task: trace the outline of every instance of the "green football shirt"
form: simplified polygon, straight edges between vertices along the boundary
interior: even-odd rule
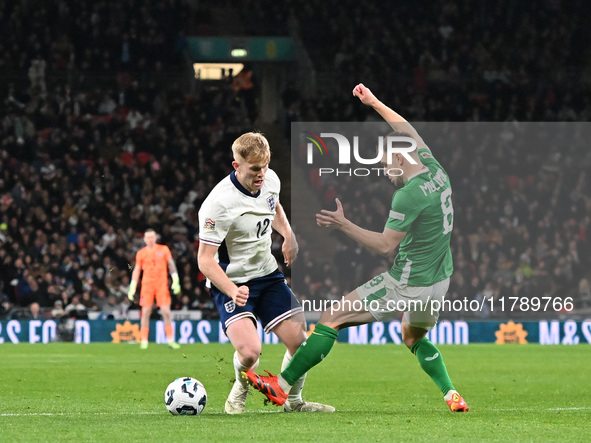
[[[453,271],[453,264],[450,246],[451,232],[453,228],[453,209],[451,196],[452,190],[448,175],[443,168],[428,149],[423,148],[418,151],[419,157],[426,169],[409,178],[404,186],[395,192],[386,227],[395,230],[407,233],[401,243],[390,272],[395,279],[410,286],[430,286],[449,277]]]

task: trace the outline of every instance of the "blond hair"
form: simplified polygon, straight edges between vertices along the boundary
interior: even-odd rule
[[[271,155],[269,144],[264,135],[260,133],[249,132],[242,135],[233,142],[232,149],[235,160],[240,157],[250,163],[257,164],[269,163]]]

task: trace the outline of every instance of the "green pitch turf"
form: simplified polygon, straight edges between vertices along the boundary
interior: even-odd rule
[[[158,442],[201,441],[470,441],[493,440],[514,441],[571,440],[588,441],[591,437],[591,353],[588,346],[488,345],[440,346],[452,379],[472,410],[465,414],[450,414],[440,394],[412,355],[402,346],[357,346],[338,344],[324,362],[310,372],[304,393],[308,399],[334,405],[338,411],[332,414],[288,414],[273,406],[263,404],[263,396],[256,391],[248,397],[247,412],[240,416],[224,415],[223,406],[231,386],[233,350],[228,344],[186,345],[178,352],[153,344],[144,352],[137,345],[117,344],[76,344],[20,345],[0,344],[0,441],[108,441],[113,442],[152,441]],[[169,415],[164,405],[164,391],[169,382],[180,376],[191,376],[203,381],[208,393],[208,403],[203,414],[197,417]],[[264,345],[260,369],[278,370],[285,349],[279,345]]]

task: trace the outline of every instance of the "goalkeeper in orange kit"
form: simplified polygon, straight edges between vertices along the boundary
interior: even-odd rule
[[[147,229],[144,234],[145,247],[139,250],[136,255],[136,263],[133,271],[128,296],[129,300],[133,301],[141,271],[143,272],[140,294],[141,318],[141,349],[147,349],[148,345],[149,325],[154,299],[161,312],[164,323],[168,346],[173,349],[179,349],[180,345],[174,341],[174,334],[171,319],[171,299],[168,287],[168,271],[172,278],[172,288],[174,295],[179,294],[181,290],[177,270],[169,248],[165,245],[156,244],[157,236],[153,229]]]

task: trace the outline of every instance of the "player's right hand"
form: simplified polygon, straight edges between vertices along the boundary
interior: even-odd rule
[[[334,228],[339,229],[345,224],[347,220],[344,215],[343,205],[337,197],[335,200],[337,208],[335,211],[321,210],[319,214],[316,214],[317,225],[321,227],[328,228]]]
[[[249,287],[244,285],[239,287],[238,286],[236,293],[233,295],[231,297],[238,306],[245,306],[249,296]]]
[[[377,101],[377,99],[370,89],[366,87],[361,83],[354,87],[352,92],[354,96],[358,97],[362,103],[368,106],[373,106]]]
[[[133,281],[130,284],[130,286],[128,292],[128,299],[132,302],[134,302],[134,297],[137,287],[137,282]]]

